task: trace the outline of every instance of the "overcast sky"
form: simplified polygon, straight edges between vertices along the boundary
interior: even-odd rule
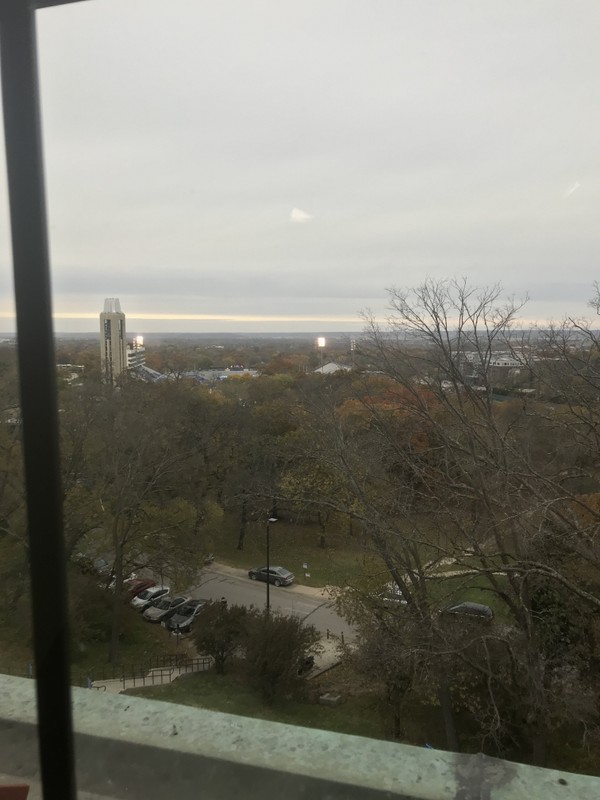
[[[501,281],[508,293],[531,296],[525,316],[538,320],[590,313],[585,304],[600,273],[600,102],[600,3],[596,0],[451,0],[210,0],[90,0],[37,13],[56,330],[95,330],[105,297],[119,297],[131,330],[267,331],[288,330],[360,330],[359,312],[367,308],[384,317],[387,287],[416,285],[426,277],[464,276],[479,286]],[[6,191],[0,200],[0,330],[13,330]]]

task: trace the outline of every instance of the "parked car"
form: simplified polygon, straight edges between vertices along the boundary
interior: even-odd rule
[[[124,594],[127,591],[128,585],[137,579],[137,574],[134,572],[130,572],[127,576],[123,578],[122,585]],[[109,590],[114,592],[116,587],[116,577],[113,572],[111,575],[111,579],[107,587]],[[107,586],[104,582],[102,585]]]
[[[190,598],[186,596],[179,596],[171,598],[169,595],[165,595],[159,599],[154,601],[147,607],[143,613],[143,618],[150,622],[160,622],[175,613],[176,609],[186,603]]]
[[[106,579],[111,575],[113,568],[105,558],[98,557],[94,558],[87,556],[80,552],[78,552],[73,556],[73,560],[82,574],[86,574],[97,575]]]
[[[175,613],[162,623],[171,633],[189,633],[192,625],[195,619],[208,601],[203,599],[188,600],[188,601],[176,609]]]
[[[123,592],[126,599],[130,600],[145,590],[155,586],[155,581],[151,579],[141,578],[134,578],[123,581]]]
[[[448,614],[460,616],[473,617],[485,620],[492,620],[494,616],[492,608],[486,605],[469,601],[465,601],[448,607],[443,610],[443,614]]]
[[[271,566],[267,571],[267,567],[259,567],[251,569],[248,573],[249,577],[253,580],[260,580],[265,582],[269,582],[276,586],[286,586],[292,584],[294,580],[294,575],[288,570],[280,566]]]
[[[142,611],[154,601],[169,593],[169,587],[159,586],[153,586],[144,590],[135,596],[131,601],[131,606],[140,611]]]
[[[113,570],[113,566],[104,558],[99,557],[94,560],[93,563],[94,570],[100,575],[105,576],[112,575]]]

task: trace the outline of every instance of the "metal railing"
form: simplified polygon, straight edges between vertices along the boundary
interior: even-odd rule
[[[101,684],[116,681],[121,682],[123,689],[159,685],[170,682],[179,675],[207,671],[213,666],[214,660],[209,656],[201,656],[191,657],[179,652],[179,654],[158,654],[142,662],[116,665],[108,664],[95,665],[93,668],[85,670],[76,668],[71,670],[71,685],[79,687],[101,689]],[[0,673],[18,677],[37,678],[34,664],[30,663],[19,667],[0,665]]]
[[[214,662],[212,658],[207,656],[182,659],[178,656],[158,657],[152,662],[142,664],[116,665],[102,665],[79,675],[72,681],[73,685],[85,688],[93,688],[109,681],[119,681],[124,689],[159,685],[172,682],[173,678],[185,674],[206,671],[212,667]]]

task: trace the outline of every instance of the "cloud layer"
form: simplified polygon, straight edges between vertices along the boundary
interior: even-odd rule
[[[546,0],[542,15],[537,4],[508,2],[481,5],[465,0],[443,5],[433,0],[382,0],[375,11],[364,3],[273,0],[226,0],[214,5],[190,0],[105,0],[50,8],[37,13],[55,309],[61,313],[98,313],[105,296],[119,296],[130,313],[356,319],[365,306],[385,315],[387,286],[418,283],[425,277],[466,276],[478,285],[501,281],[511,292],[531,294],[535,317],[557,316],[557,302],[569,313],[585,313],[600,251],[600,163],[597,157],[600,123],[596,78],[600,70],[600,5],[594,0]],[[11,289],[6,200],[0,197],[0,312],[9,313]]]

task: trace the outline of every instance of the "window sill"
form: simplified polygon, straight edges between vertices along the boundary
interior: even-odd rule
[[[580,800],[596,800],[600,795],[600,779],[522,765],[481,756],[459,755],[354,736],[263,721],[123,695],[111,695],[75,687],[73,697],[78,786],[85,791],[116,798],[196,800],[199,796],[207,800],[284,797],[288,800],[323,798],[330,800],[375,800],[379,798],[404,798],[408,800],[444,800],[448,798],[506,800],[543,797],[548,800],[576,797]],[[0,771],[26,779],[39,780],[37,733],[35,725],[35,684],[30,680],[0,674]]]

